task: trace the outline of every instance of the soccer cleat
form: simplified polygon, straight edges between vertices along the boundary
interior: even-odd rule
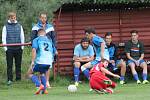
[[[75,82],[75,86],[77,86],[78,88],[79,84],[78,82],[77,82]]]
[[[113,93],[113,89],[109,87],[109,88],[104,89],[107,94],[112,94]]]
[[[103,82],[108,85],[112,85],[112,81],[110,80],[104,80]]]
[[[149,82],[148,80],[145,80],[141,83],[146,84],[150,83]]]
[[[120,83],[121,85],[125,84],[125,81],[121,80]]]
[[[12,84],[12,81],[9,80],[7,83],[8,86]]]
[[[141,81],[139,80],[137,80],[137,84],[141,84]]]
[[[41,90],[45,89],[44,88],[43,84],[42,86],[41,84],[40,87],[36,87],[36,90],[35,95],[40,94]]]
[[[48,94],[48,91],[46,90],[42,90],[41,94]]]
[[[105,93],[104,89],[96,90],[98,89],[93,89],[96,93],[101,94],[105,94]]]
[[[92,87],[91,89],[90,87],[89,92],[93,91]]]

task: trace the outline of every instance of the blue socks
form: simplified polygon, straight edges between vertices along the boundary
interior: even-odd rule
[[[88,79],[89,81],[89,69],[85,69],[83,72],[84,74]]]
[[[139,80],[138,74],[134,74],[134,76],[133,74],[134,78],[136,81]]]
[[[79,81],[79,77],[80,71],[78,67],[74,67],[74,76],[75,82],[78,82]]]
[[[41,80],[41,82],[44,86],[44,91],[46,88],[46,77],[44,76],[40,76]]]
[[[121,76],[120,79],[120,81],[124,81],[124,76]]]
[[[35,83],[36,87],[40,87],[40,83],[41,84],[38,78],[38,76],[34,75],[31,77],[32,82]]]
[[[147,80],[147,73],[143,73],[142,78],[143,76],[143,80]]]

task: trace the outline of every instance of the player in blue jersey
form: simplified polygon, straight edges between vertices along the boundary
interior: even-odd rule
[[[53,45],[56,49],[56,34],[54,28],[52,24],[48,23],[47,14],[46,12],[41,12],[39,16],[39,20],[38,20],[37,24],[36,24],[32,27],[31,38],[31,43],[33,40],[34,39],[38,36],[38,30],[42,28],[45,30],[46,34],[47,37],[52,40]],[[47,87],[50,88],[51,88],[50,84],[49,83],[50,69],[49,69],[46,74],[47,82]],[[54,53],[54,58],[56,58],[56,57],[58,54],[57,49],[55,55]],[[53,59],[55,60],[57,59]]]
[[[94,51],[92,45],[90,45],[90,41],[87,37],[83,37],[85,38],[82,38],[80,43],[75,46],[74,51],[74,58],[73,56],[74,64],[74,73],[75,85],[78,86],[79,81],[80,69],[79,68],[85,64],[93,60],[94,58]]]
[[[92,61],[82,66],[81,67],[82,72],[87,76],[85,77],[89,77],[89,69],[87,68],[90,68],[94,66],[94,65],[99,63],[101,60],[102,59],[110,60],[109,59],[109,53],[106,45],[104,40],[102,40],[104,39],[96,35],[95,29],[91,27],[90,27],[86,29],[85,28],[85,33],[87,37],[91,40],[93,47],[95,51],[95,60]]]
[[[39,29],[38,32],[38,37],[33,40],[32,47],[32,61],[31,65],[32,69],[32,74],[30,74],[30,77],[33,83],[35,83],[37,90],[35,93],[35,94],[39,94],[41,92],[44,94],[48,94],[48,91],[46,89],[46,79],[45,75],[49,68],[50,67],[52,67],[53,57],[54,50],[55,50],[52,44],[52,40],[47,38],[45,34],[46,34],[45,30],[43,29]],[[40,77],[40,79],[37,75],[33,74],[37,72],[38,73],[39,73]]]

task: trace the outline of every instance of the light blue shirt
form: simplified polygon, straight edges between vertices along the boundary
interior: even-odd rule
[[[32,44],[32,48],[35,48],[36,50],[36,55],[35,64],[44,64],[51,65],[52,67],[53,57],[53,49],[54,49],[52,45],[52,40],[47,38],[47,36],[40,36],[34,39]]]
[[[82,44],[77,44],[74,49],[74,56],[82,57],[87,56],[92,57],[90,56],[94,56],[94,51],[92,46],[90,44],[87,49],[84,50],[81,45]]]
[[[101,59],[101,43],[104,43],[105,45],[104,55],[104,59],[110,60],[109,59],[109,54],[105,41],[103,40],[104,39],[98,36],[94,36],[92,39],[93,47],[95,51],[96,55],[96,56],[95,60],[100,61]]]

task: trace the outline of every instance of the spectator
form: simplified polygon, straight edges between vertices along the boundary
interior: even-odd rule
[[[104,40],[102,40],[104,39],[96,35],[95,29],[91,27],[90,27],[86,29],[85,30],[86,36],[91,40],[93,47],[95,51],[95,57],[96,55],[95,60],[92,61],[87,63],[82,66],[81,65],[81,69],[85,76],[88,77],[89,80],[89,69],[87,68],[92,68],[94,65],[99,63],[101,61],[99,60],[105,59],[109,60],[109,53]]]
[[[47,89],[46,84],[46,79],[45,74],[48,70],[48,69],[52,67],[53,57],[53,53],[54,49],[52,45],[52,40],[48,39],[45,35],[46,34],[44,29],[39,29],[38,32],[38,37],[33,40],[32,47],[32,59],[31,68],[33,72],[32,73],[31,75],[30,73],[30,77],[33,83],[35,83],[36,87],[37,90],[36,90],[35,94],[39,94],[41,92],[44,94],[48,94],[48,90],[47,92],[46,87]],[[34,75],[34,72],[39,72],[40,76],[40,80],[39,80],[37,75]]]
[[[130,67],[135,80],[137,81],[137,84],[140,84],[141,82],[139,79],[138,75],[136,71],[136,67],[141,67],[143,70],[143,84],[146,84],[150,82],[147,80],[147,65],[145,61],[143,60],[144,58],[144,46],[142,42],[138,40],[139,34],[138,36],[138,31],[134,30],[133,30],[129,33],[131,33],[131,40],[128,41],[125,45],[125,49],[126,55],[128,59],[128,63],[127,61],[129,67]]]
[[[102,59],[101,62],[96,65],[94,65],[94,66],[90,71],[90,82],[89,82],[92,89],[94,89],[96,92],[101,93],[106,93],[111,94],[113,93],[113,89],[111,89],[116,87],[116,83],[112,81],[104,75],[107,74],[117,78],[120,78],[120,76],[112,73],[105,68],[108,66],[108,61],[104,59]]]
[[[14,12],[9,12],[8,15],[8,20],[6,24],[4,26],[2,32],[2,43],[5,44],[9,44],[24,43],[24,32],[22,27],[21,24],[18,23],[16,19],[16,13]],[[16,77],[16,81],[22,80],[21,79],[21,68],[22,56],[23,48],[25,47],[21,46],[8,46],[4,47],[4,48],[6,52],[7,69],[7,81],[8,79],[7,85],[10,85],[12,83],[13,79],[13,58],[15,59],[15,63]]]
[[[39,20],[37,24],[33,26],[31,36],[31,43],[33,40],[34,39],[37,37],[37,33],[39,29],[43,28],[46,32],[46,35],[50,40],[51,38],[54,48],[56,48],[56,38],[55,34],[56,36],[54,28],[49,22],[48,24],[47,17],[47,13],[43,12],[41,14],[40,12],[39,19]],[[47,84],[48,88],[52,88],[51,87],[49,83],[50,69],[49,69],[46,74],[47,82]],[[57,52],[54,52],[53,58],[53,60],[58,53],[57,50],[54,50]]]
[[[120,80],[120,84],[125,84],[124,77],[125,77],[126,69],[126,64],[124,60],[122,59],[118,60],[117,57],[117,48],[115,44],[113,43],[112,42],[112,33],[109,32],[105,34],[105,39],[106,43],[109,53],[110,58],[109,62],[108,69],[110,69],[110,71],[116,71],[119,67],[121,69],[120,74],[121,75]]]
[[[89,39],[85,37],[86,38],[82,38],[80,44],[77,44],[74,49],[74,58],[73,56],[74,64],[74,73],[75,85],[78,86],[79,79],[80,69],[79,68],[83,65],[93,60],[94,58],[94,52],[93,48],[90,44],[90,40]]]

